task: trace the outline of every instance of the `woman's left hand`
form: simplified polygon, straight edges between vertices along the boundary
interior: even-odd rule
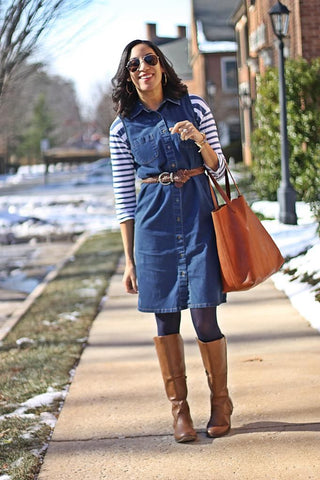
[[[218,157],[216,153],[209,145],[205,139],[205,135],[198,130],[190,121],[186,120],[175,123],[174,127],[169,129],[172,134],[178,133],[182,141],[188,140],[192,140],[197,143],[200,148],[201,155],[205,165],[216,171],[219,165],[219,161]]]
[[[196,142],[201,142],[199,141],[203,140],[203,136],[199,131],[190,121],[186,120],[185,121],[181,121],[176,123],[173,127],[169,129],[172,135],[173,134],[178,133],[183,141],[190,139]]]

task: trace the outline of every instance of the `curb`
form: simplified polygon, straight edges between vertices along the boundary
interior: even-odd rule
[[[88,232],[84,232],[78,239],[64,258],[57,263],[54,269],[47,274],[44,278],[27,297],[17,309],[13,313],[10,317],[0,329],[0,342],[4,339],[15,325],[16,325],[38,297],[42,294],[47,285],[53,280],[54,280],[70,258],[71,258],[87,239],[91,234]]]

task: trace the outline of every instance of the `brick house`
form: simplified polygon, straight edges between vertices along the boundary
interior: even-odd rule
[[[234,9],[234,0],[192,0],[190,43],[190,62],[193,74],[193,78],[189,85],[189,90],[205,98],[212,109],[218,127],[221,143],[223,147],[234,144],[240,140],[240,127],[236,55],[237,47],[234,29],[230,19]],[[235,150],[226,152],[228,156],[235,156],[237,160],[241,160],[241,152]]]
[[[267,67],[278,65],[278,51],[276,38],[273,32],[270,17],[268,12],[275,5],[277,0],[241,0],[233,14],[232,20],[235,28],[238,51],[237,57],[240,107],[240,115],[242,138],[242,148],[244,163],[251,165],[251,155],[250,142],[252,127],[252,104],[256,96],[256,76],[263,73]],[[290,11],[288,36],[284,39],[286,57],[294,58],[303,57],[308,60],[320,56],[320,0],[282,0],[282,2]]]
[[[192,70],[189,63],[189,41],[186,34],[186,26],[177,25],[177,35],[175,38],[169,37],[161,37],[157,35],[157,25],[153,23],[146,23],[146,36],[147,40],[151,41],[160,47],[165,56],[173,63],[175,71],[185,84],[189,84],[192,78]]]
[[[237,47],[234,29],[230,21],[231,15],[234,9],[234,0],[191,0],[191,17],[189,39],[186,35],[186,27],[177,26],[177,38],[157,37],[156,24],[147,24],[147,38],[160,46],[163,52],[172,62],[177,73],[188,86],[190,92],[202,96],[208,103],[212,109],[217,123],[222,146],[236,145],[226,152],[228,156],[233,155],[237,160],[241,160],[239,107],[238,94],[236,52]]]

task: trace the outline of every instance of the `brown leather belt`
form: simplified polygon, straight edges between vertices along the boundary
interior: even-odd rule
[[[185,183],[192,177],[201,174],[205,171],[204,167],[200,167],[193,169],[189,169],[179,170],[175,172],[163,172],[156,176],[149,177],[142,179],[142,182],[151,184],[155,183],[159,183],[163,185],[168,185],[174,183],[176,187],[180,188]]]

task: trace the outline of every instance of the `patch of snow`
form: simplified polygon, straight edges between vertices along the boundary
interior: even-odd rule
[[[76,340],[77,342],[82,344],[87,342],[88,338],[89,337],[82,337],[84,338],[79,338]]]
[[[64,312],[58,315],[58,316],[60,320],[64,320],[73,322],[77,321],[79,316],[79,312],[77,311],[73,311],[75,312]]]
[[[35,449],[31,450],[32,455],[39,458],[45,453],[48,447],[48,443],[46,443],[39,449]]]
[[[46,393],[35,396],[24,402],[20,404],[20,406],[13,412],[6,416],[20,416],[29,410],[44,406],[47,406],[51,404],[55,401],[60,401],[64,399],[66,394],[62,391],[56,391],[51,388],[50,387]]]
[[[271,277],[277,289],[283,291],[289,298],[292,304],[304,318],[308,320],[312,326],[320,331],[320,302],[315,300],[315,292],[316,288],[311,286],[309,283],[301,281],[304,275],[312,276],[319,281],[317,287],[319,290],[320,274],[319,262],[320,256],[320,242],[318,239],[318,243],[308,250],[306,254],[295,257],[285,264],[285,268],[292,270],[296,269],[294,276],[297,279],[292,279],[292,277],[281,272],[275,274]]]
[[[22,337],[16,340],[16,344],[19,346],[24,346],[31,345],[35,343],[34,340],[27,337]]]
[[[23,189],[17,194],[7,194],[0,196],[0,225],[1,229],[0,242],[5,243],[13,243],[21,239],[35,237],[50,238],[50,236],[80,233],[84,231],[99,231],[106,228],[119,229],[115,214],[111,174],[111,168],[104,162],[97,162],[86,167],[80,166],[76,170],[54,173],[48,177],[48,183],[41,182],[41,175],[43,175],[43,167],[35,168],[19,169],[18,174],[10,176],[0,176],[0,189],[9,183],[29,187],[26,194]]]
[[[261,222],[273,238],[280,250],[284,258],[289,257],[293,257],[305,252],[309,248],[316,244],[319,239],[317,232],[317,223],[308,223],[301,225],[286,225],[282,224],[276,220],[273,221],[269,220],[264,220]]]
[[[83,288],[78,290],[77,289],[77,293],[82,297],[94,297],[98,294],[97,293],[96,289],[92,288]]]
[[[57,419],[52,413],[48,412],[42,412],[40,415],[40,422],[49,426],[53,429],[57,421]]]
[[[55,321],[43,320],[42,323],[44,326],[52,326],[57,324],[57,322]]]
[[[21,465],[24,459],[22,458],[24,457],[21,457],[18,459],[14,462],[13,462],[11,466],[15,468],[16,467],[22,466]]]
[[[20,419],[33,420],[37,418],[38,418],[38,416],[34,414],[17,413],[17,409],[13,412],[8,414],[1,415],[0,418],[0,422],[5,420],[8,418],[14,417],[18,416]]]
[[[293,257],[286,262],[281,270],[270,278],[274,281],[276,288],[284,292],[288,297],[292,304],[306,320],[310,323],[312,327],[320,331],[320,304],[315,297],[317,287],[319,290],[319,281],[316,288],[306,282],[301,281],[305,274],[311,276],[316,279],[320,279],[320,238],[317,232],[318,224],[314,220],[309,206],[301,202],[297,202],[296,209],[298,220],[298,225],[288,225],[282,224],[277,220],[266,220],[261,222],[273,238],[284,257]],[[279,213],[279,207],[277,202],[255,202],[251,208],[256,212],[263,213],[266,217],[277,218]],[[295,275],[296,279],[292,279],[292,276],[285,273],[286,269],[293,270],[297,270]]]
[[[255,212],[259,212],[267,218],[272,218],[279,219],[279,206],[278,202],[262,201],[256,201],[250,206]],[[314,218],[311,210],[310,209],[309,205],[303,202],[296,202],[296,212],[298,219],[298,223],[299,225],[303,224],[314,223]],[[285,228],[287,226],[282,224]]]

